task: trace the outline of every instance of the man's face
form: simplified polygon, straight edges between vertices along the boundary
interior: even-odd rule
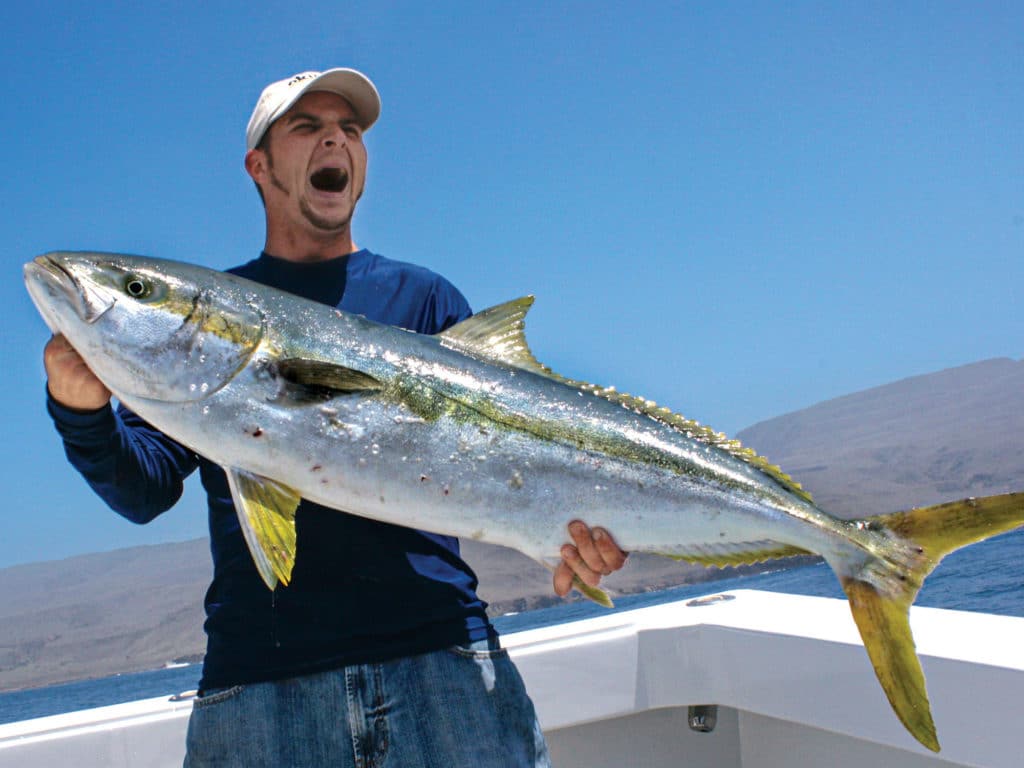
[[[297,227],[313,237],[330,237],[346,230],[364,188],[367,160],[361,129],[351,105],[335,93],[315,91],[305,94],[283,115],[271,125],[260,149],[251,150],[246,156],[246,166],[251,176],[261,187],[269,219],[278,226]]]

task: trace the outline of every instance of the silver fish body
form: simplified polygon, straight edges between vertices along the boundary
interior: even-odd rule
[[[411,527],[510,546],[549,566],[558,561],[567,522],[579,518],[610,531],[621,547],[715,565],[737,564],[803,553],[822,554],[844,585],[871,659],[898,716],[924,745],[939,748],[905,615],[926,573],[951,549],[1024,523],[1024,503],[1018,495],[960,502],[953,508],[844,522],[826,514],[789,477],[736,444],[649,402],[560,377],[535,361],[522,334],[529,299],[494,307],[433,338],[382,325],[233,276],[175,262],[108,254],[54,252],[25,265],[27,288],[53,331],[63,333],[121,402],[171,437],[225,468],[253,557],[268,585],[288,580],[294,555],[294,509],[301,497],[347,512]],[[971,509],[983,517],[983,523],[964,521]],[[602,592],[577,584],[589,596],[600,601]]]
[[[836,557],[861,558],[865,536],[853,526],[825,515],[749,463],[647,415],[533,371],[475,357],[445,345],[440,338],[413,334],[290,297],[265,303],[264,336],[244,366],[222,386],[199,370],[185,383],[190,391],[209,395],[181,403],[123,396],[124,403],[151,423],[213,461],[284,482],[312,501],[356,514],[437,532],[511,546],[540,561],[557,562],[568,522],[578,517],[608,528],[626,550],[714,557],[758,547],[774,549],[781,543]],[[384,384],[383,389],[291,403],[290,382],[275,366],[280,359],[325,360],[363,373]]]

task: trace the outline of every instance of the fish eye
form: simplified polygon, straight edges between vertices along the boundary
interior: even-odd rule
[[[124,288],[125,292],[131,297],[137,299],[142,299],[148,297],[152,291],[152,287],[149,282],[138,276],[130,275],[125,279]]]

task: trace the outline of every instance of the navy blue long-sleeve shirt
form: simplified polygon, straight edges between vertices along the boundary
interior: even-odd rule
[[[146,523],[173,506],[182,493],[184,479],[197,468],[208,497],[210,541],[215,573],[205,599],[208,643],[200,689],[205,690],[286,677],[351,664],[385,660],[494,636],[482,602],[476,595],[477,577],[461,558],[457,539],[359,518],[303,500],[296,514],[298,555],[290,584],[270,592],[260,579],[241,532],[223,469],[168,438],[123,407],[76,413],[49,399],[48,405],[72,465],[113,509],[133,522]],[[266,255],[228,271],[384,323],[423,333],[438,333],[472,314],[466,299],[445,279],[428,270],[361,250],[345,257],[313,263],[294,263]]]

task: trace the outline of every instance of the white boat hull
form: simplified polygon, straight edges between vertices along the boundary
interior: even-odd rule
[[[658,768],[683,764],[691,768],[862,768],[866,765],[906,768],[969,766],[980,768],[1019,768],[1021,760],[1017,738],[1024,706],[1024,619],[926,608],[913,608],[910,619],[927,678],[942,750],[937,756],[920,746],[894,717],[875,679],[844,601],[739,590],[726,600],[677,602],[508,635],[503,639],[524,676],[547,736],[554,764],[560,768]],[[0,768],[56,767],[101,768],[181,766],[190,702],[158,698],[0,726]],[[718,705],[717,727],[708,734],[688,728],[689,705]]]

